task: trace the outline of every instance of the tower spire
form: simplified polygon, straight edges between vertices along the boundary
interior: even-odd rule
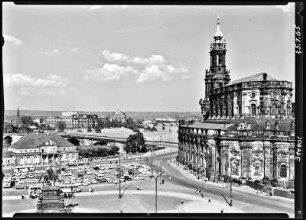
[[[220,25],[220,19],[219,14],[218,12],[217,21],[217,30],[215,34],[215,37],[220,38],[224,37],[223,36],[223,33],[221,32]]]
[[[17,109],[17,116],[20,116],[20,111],[18,106]]]

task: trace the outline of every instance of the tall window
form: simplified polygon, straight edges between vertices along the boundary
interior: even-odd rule
[[[271,114],[273,115],[277,115],[278,113],[278,109],[276,105],[277,104],[273,104],[271,110]]]
[[[251,104],[251,113],[252,115],[256,115],[256,105],[255,104]]]
[[[260,163],[255,163],[255,174],[253,175],[260,175]]]
[[[280,177],[287,177],[287,170],[286,165],[281,165],[280,170]]]

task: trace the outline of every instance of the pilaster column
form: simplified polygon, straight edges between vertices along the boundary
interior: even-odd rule
[[[277,164],[277,155],[278,149],[275,143],[276,142],[272,142],[273,145],[272,146],[273,157],[272,160],[273,168],[273,172],[272,174],[273,178],[277,178],[277,167],[278,169]]]

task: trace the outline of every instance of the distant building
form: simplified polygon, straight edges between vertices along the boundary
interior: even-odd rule
[[[118,106],[114,114],[110,116],[110,121],[114,120],[121,121],[123,123],[126,121],[127,117],[125,112],[122,112],[119,108]]]
[[[54,133],[52,134],[32,133],[26,135],[16,142],[9,147],[8,148],[5,159],[6,162],[10,161],[13,165],[24,165],[45,164],[61,162],[70,162],[74,161],[78,159],[78,152],[75,146],[57,134]]]
[[[68,111],[64,112],[62,112],[62,117],[69,117],[74,116],[78,116],[78,112]]]
[[[4,123],[6,123],[10,124],[14,126],[20,126],[21,124],[21,116],[11,116],[5,115],[4,118]]]
[[[51,127],[56,128],[57,124],[60,122],[64,122],[66,126],[66,128],[71,129],[81,128],[85,128],[89,127],[94,128],[98,123],[98,115],[94,114],[83,114],[76,112],[63,112],[62,115],[62,117],[56,116],[58,117],[46,117],[45,120],[46,124],[50,125]]]
[[[4,116],[4,123],[6,123],[10,124],[14,126],[20,126],[21,124],[21,120],[20,111],[18,107],[17,110],[16,116],[12,115],[11,116],[7,115]]]

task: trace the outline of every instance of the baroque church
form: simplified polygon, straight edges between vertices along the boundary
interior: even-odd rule
[[[206,178],[213,181],[231,179],[254,181],[272,180],[280,184],[294,185],[295,144],[295,125],[292,108],[292,83],[274,78],[265,73],[260,73],[242,78],[234,81],[230,80],[230,72],[226,66],[226,42],[220,27],[220,20],[218,15],[217,22],[217,29],[210,47],[210,69],[205,72],[205,97],[199,101],[202,117],[201,121],[180,121],[178,130],[179,148],[177,160],[200,178]]]
[[[220,119],[238,118],[253,117],[257,118],[261,117],[268,118],[292,118],[292,83],[287,81],[283,81],[273,78],[266,73],[260,73],[233,81],[230,78],[230,71],[226,69],[226,42],[220,29],[220,20],[218,16],[217,23],[217,30],[214,36],[214,40],[210,46],[210,69],[206,70],[205,81],[205,98],[200,100],[201,112],[204,118]]]

